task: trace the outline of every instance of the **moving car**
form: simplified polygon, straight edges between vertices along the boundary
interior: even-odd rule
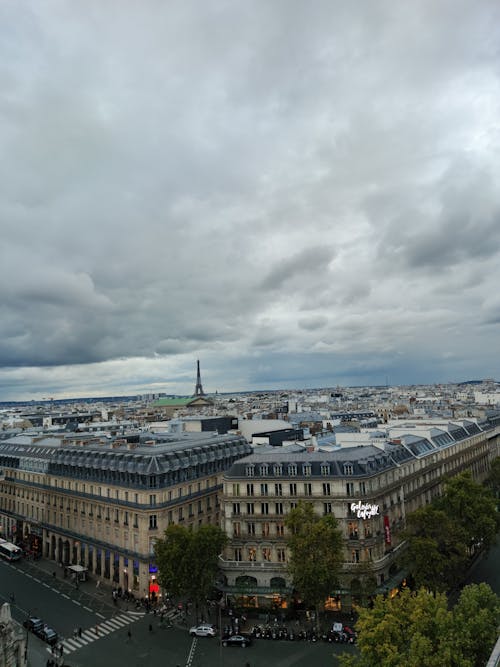
[[[243,648],[251,645],[252,643],[251,637],[246,635],[238,634],[233,635],[225,635],[222,639],[222,644],[224,647],[233,646],[237,646]]]
[[[190,635],[194,637],[194,636],[201,637],[214,637],[216,634],[216,630],[214,626],[209,624],[199,624],[201,625],[191,627],[189,631]]]

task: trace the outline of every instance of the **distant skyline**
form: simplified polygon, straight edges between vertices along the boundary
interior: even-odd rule
[[[6,1],[0,4],[0,143],[2,150],[0,201],[0,401],[151,393],[192,394],[199,358],[205,392],[368,385],[447,383],[500,375],[500,4],[494,0],[402,3],[362,1],[352,4],[328,0],[243,3],[145,0],[141,2]]]

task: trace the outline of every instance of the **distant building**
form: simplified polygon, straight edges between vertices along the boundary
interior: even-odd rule
[[[164,418],[171,418],[180,412],[190,411],[197,412],[202,408],[209,407],[213,405],[211,400],[204,396],[198,396],[194,397],[162,398],[152,404],[151,407],[157,415],[160,415]]]

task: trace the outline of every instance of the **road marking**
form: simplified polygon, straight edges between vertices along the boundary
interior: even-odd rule
[[[43,581],[42,585],[45,586],[45,587],[50,589],[51,587],[47,584],[44,582]]]
[[[25,573],[28,577],[33,579],[34,578],[31,574],[27,573]]]
[[[70,599],[70,597],[64,593],[61,593],[62,597],[67,598],[65,599]]]
[[[92,613],[93,611],[92,609],[86,606],[83,606],[83,610],[84,609]]]
[[[72,602],[79,606],[82,606],[80,602],[76,600],[73,599],[72,601],[74,601]]]
[[[194,637],[192,643],[190,651],[187,659],[186,666],[187,667],[191,667],[192,662],[194,658],[194,654],[196,649],[197,643],[197,639],[198,638]]]
[[[41,583],[41,580],[35,577],[32,578],[36,581],[36,582]]]
[[[96,616],[100,617],[101,619],[105,619],[106,617],[98,612],[96,612]]]

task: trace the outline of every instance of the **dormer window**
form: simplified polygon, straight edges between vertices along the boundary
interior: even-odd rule
[[[275,464],[273,470],[275,476],[281,476],[282,474],[282,464]]]
[[[297,465],[295,464],[289,464],[288,468],[288,472],[289,476],[296,476],[297,474]]]
[[[252,465],[247,465],[246,468],[246,476],[250,477],[254,477],[255,473],[255,467],[252,463]]]
[[[311,464],[308,463],[303,465],[303,475],[307,477],[311,476],[312,472],[312,469]]]
[[[262,464],[260,467],[260,472],[261,476],[267,476],[269,473],[269,467],[267,463],[266,464]]]
[[[353,466],[351,463],[348,463],[344,464],[344,475],[353,475]]]
[[[330,473],[330,465],[327,463],[322,463],[320,467],[321,475],[324,476],[328,476]]]

